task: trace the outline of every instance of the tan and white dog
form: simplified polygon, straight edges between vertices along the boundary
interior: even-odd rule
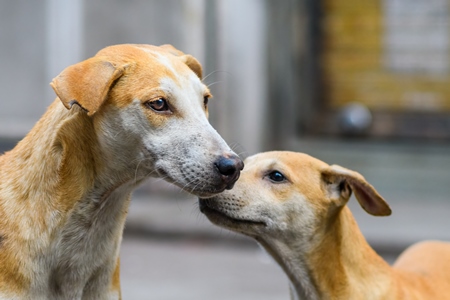
[[[208,199],[200,200],[200,209],[213,223],[256,239],[278,263],[290,279],[293,299],[365,300],[370,299],[408,299],[439,300],[450,299],[450,243],[433,241],[419,243],[408,248],[391,267],[370,247],[361,233],[349,209],[346,205],[353,191],[360,205],[370,214],[381,216],[391,214],[389,206],[371,185],[358,173],[335,165],[331,166],[305,154],[289,152],[268,152],[255,155],[247,159],[241,176],[232,191],[228,191]]]
[[[211,93],[201,80],[202,68],[196,59],[168,45],[158,47],[147,45],[117,45],[103,49],[91,58],[67,68],[50,83],[58,97],[28,135],[11,151],[0,157],[0,299],[121,299],[119,279],[119,248],[131,193],[137,185],[150,176],[161,177],[198,196],[209,197],[232,187],[244,165],[207,121],[207,103]]]

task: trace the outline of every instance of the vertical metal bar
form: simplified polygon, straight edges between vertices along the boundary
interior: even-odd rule
[[[48,83],[63,70],[67,66],[82,60],[84,47],[83,46],[83,0],[46,0],[46,4],[47,14],[46,18],[47,22],[47,28],[46,32],[47,38],[47,67],[46,74]],[[54,97],[50,96],[45,98],[47,103]]]
[[[183,10],[183,31],[185,32],[183,36],[184,39],[183,44],[184,47],[183,52],[193,55],[201,62],[203,62],[205,58],[205,15],[205,0],[182,0]]]
[[[220,25],[223,21],[223,17],[220,11],[221,6],[218,0],[209,0],[205,2],[205,77],[204,81],[210,88],[215,97],[211,106],[210,107],[210,120],[213,125],[221,134],[225,136],[229,134],[227,119],[229,115],[225,113],[226,107],[225,99],[226,91],[226,76],[221,59],[223,55],[223,39],[219,29]]]

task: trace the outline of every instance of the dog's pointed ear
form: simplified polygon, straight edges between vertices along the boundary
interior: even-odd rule
[[[166,45],[159,46],[164,49],[173,55],[178,56],[201,80],[203,72],[202,67],[200,63],[197,59],[192,56],[188,54],[185,54],[181,51],[169,44],[164,44]]]
[[[336,165],[332,165],[322,171],[322,178],[328,186],[332,193],[339,193],[339,197],[345,200],[345,204],[351,196],[351,191],[353,191],[357,200],[365,211],[371,215],[380,216],[387,216],[391,214],[391,209],[388,204],[376,190],[373,186],[368,183],[362,175],[354,171]]]
[[[102,57],[94,57],[70,66],[63,70],[50,84],[53,89],[66,108],[69,109],[75,104],[80,106],[90,116],[96,113],[103,103],[111,87],[116,80],[123,75],[125,66],[118,66],[108,61]]]

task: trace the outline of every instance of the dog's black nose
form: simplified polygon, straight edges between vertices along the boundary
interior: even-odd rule
[[[234,185],[234,184],[238,179],[240,175],[240,171],[243,169],[244,165],[243,161],[236,155],[233,155],[229,157],[221,156],[215,164],[218,170],[226,184],[227,189],[231,189]]]
[[[239,171],[240,170],[238,165],[240,161],[240,160],[233,158],[229,158],[221,157],[216,164],[217,167],[221,175],[227,176],[227,177],[235,175],[235,173]]]

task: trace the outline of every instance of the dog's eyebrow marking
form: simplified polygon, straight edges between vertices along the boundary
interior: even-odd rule
[[[277,169],[279,171],[284,173],[284,169],[279,163],[277,160],[272,160],[268,162],[266,166],[267,166],[266,169],[268,170],[272,170]]]
[[[169,70],[173,73],[173,75],[177,74],[177,72],[174,67],[171,61],[167,57],[163,55],[158,53],[154,53],[158,61],[162,64]]]

